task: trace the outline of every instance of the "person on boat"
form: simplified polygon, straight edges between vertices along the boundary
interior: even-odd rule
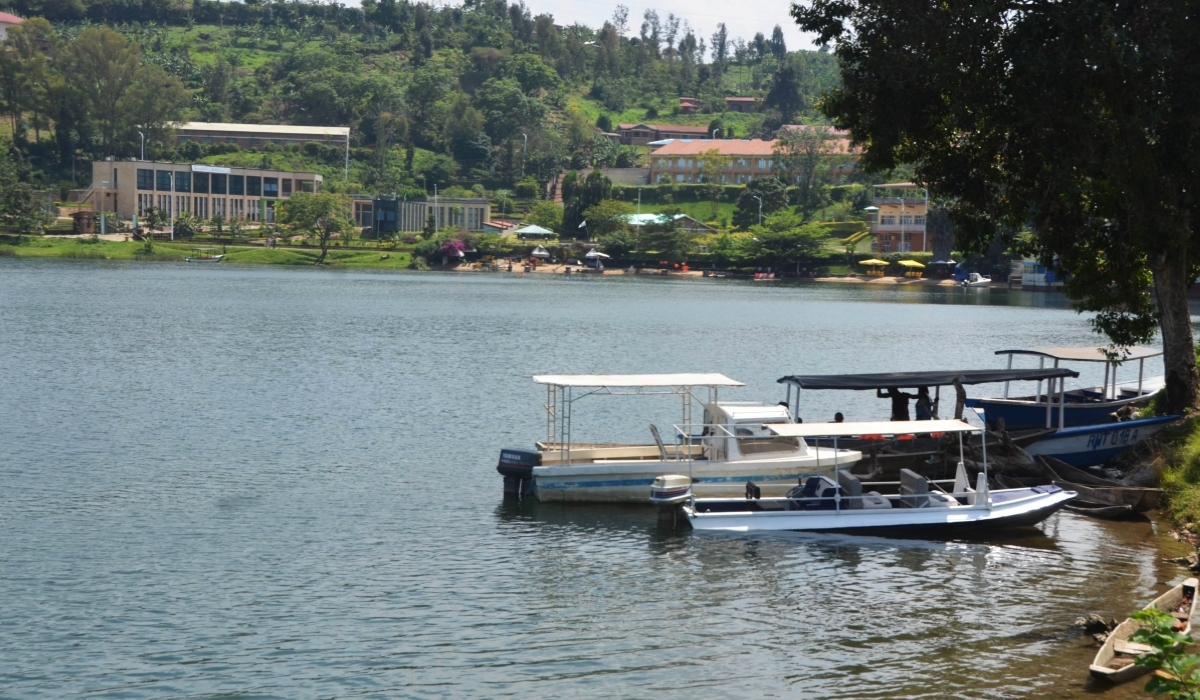
[[[907,421],[911,420],[908,406],[908,399],[917,399],[919,395],[912,395],[904,393],[893,387],[889,387],[886,394],[880,389],[877,389],[877,398],[890,398],[892,403],[891,418],[892,421]]]
[[[844,423],[844,417],[841,412],[836,412],[834,418],[834,423]]]
[[[933,419],[934,409],[933,403],[930,397],[928,387],[923,386],[918,388],[915,407],[916,416],[916,420],[920,421]]]

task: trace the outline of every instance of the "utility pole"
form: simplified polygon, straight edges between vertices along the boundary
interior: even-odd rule
[[[758,208],[758,223],[761,227],[762,223],[762,198],[756,195],[752,195],[753,198],[757,200],[759,205]]]
[[[715,133],[722,130],[719,126],[718,128],[714,128],[711,133],[712,139],[712,140],[716,140]]]
[[[141,160],[144,161],[145,159],[145,136],[143,132],[139,131],[139,135],[141,138]]]
[[[522,132],[523,138],[522,162],[521,169],[521,177],[523,180],[525,173],[525,166],[527,146],[527,134],[524,132]]]

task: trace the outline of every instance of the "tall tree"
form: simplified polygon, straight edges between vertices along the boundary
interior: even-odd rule
[[[704,193],[711,202],[712,206],[711,215],[714,220],[718,214],[718,202],[724,191],[724,171],[729,166],[731,158],[720,153],[719,149],[713,148],[703,152],[698,156],[700,173],[702,180]]]
[[[118,137],[127,120],[121,101],[134,84],[141,66],[141,54],[139,49],[120,34],[105,27],[85,29],[67,48],[65,73],[73,90],[88,106],[91,120],[96,124],[102,152],[106,155],[120,155],[115,152]]]
[[[732,223],[743,230],[759,223],[760,215],[764,218],[775,212],[788,207],[788,198],[785,185],[777,178],[772,176],[753,180],[745,188],[736,200]]]
[[[776,58],[781,60],[785,58],[787,53],[787,48],[782,28],[777,23],[773,30],[770,42],[770,51]]]
[[[1149,340],[1160,329],[1166,369],[1166,409],[1175,412],[1197,407],[1200,387],[1186,293],[1200,268],[1196,194],[1200,187],[1200,41],[1200,1],[1120,2],[1105,0],[1013,4],[933,3],[914,13],[908,0],[811,0],[792,9],[801,28],[836,48],[844,84],[824,102],[825,112],[863,144],[862,166],[882,170],[903,162],[915,164],[916,179],[929,187],[931,196],[950,198],[960,246],[981,253],[997,236],[1008,237],[1028,223],[1044,260],[1071,274],[1065,288],[1078,310],[1096,312],[1092,325],[1118,347]]]
[[[793,61],[784,61],[779,67],[773,76],[769,90],[764,103],[765,107],[778,109],[783,124],[789,124],[797,112],[804,108],[801,90],[801,78],[800,71]]]
[[[828,170],[828,157],[832,154],[835,143],[827,127],[820,125],[807,125],[783,131],[782,136],[776,140],[774,151],[776,168],[786,175],[787,180],[797,185],[798,212],[803,222],[807,222],[814,211],[822,205],[820,181]]]
[[[318,193],[301,193],[294,194],[287,202],[281,203],[280,222],[288,226],[299,233],[316,235],[321,252],[316,264],[325,262],[329,245],[333,235],[348,231],[355,225],[350,216],[351,201],[343,195],[324,192]]]

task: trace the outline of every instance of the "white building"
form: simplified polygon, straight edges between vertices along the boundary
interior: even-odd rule
[[[0,11],[0,42],[4,41],[7,37],[7,31],[9,27],[17,26],[25,21],[24,19],[12,14]]]

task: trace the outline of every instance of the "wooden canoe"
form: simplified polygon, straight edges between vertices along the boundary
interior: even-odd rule
[[[1092,676],[1114,683],[1121,683],[1142,675],[1151,669],[1133,664],[1134,659],[1152,649],[1148,646],[1129,642],[1129,637],[1142,625],[1131,618],[1125,620],[1112,631],[1095,657],[1089,669]],[[1144,609],[1156,608],[1171,614],[1184,623],[1183,634],[1189,634],[1191,629],[1191,619],[1196,607],[1196,590],[1200,583],[1196,578],[1189,578],[1149,603]]]
[[[1094,503],[1079,499],[1073,499],[1064,506],[1066,510],[1091,517],[1106,519],[1121,519],[1131,516],[1134,512],[1132,507],[1128,505],[1110,505]]]
[[[1039,455],[1037,458],[1053,482],[1065,490],[1075,491],[1081,500],[1115,506],[1128,505],[1136,512],[1144,512],[1156,507],[1161,492],[1160,489],[1124,486],[1099,486],[1083,484],[1064,478],[1057,469],[1062,465],[1055,459]]]

